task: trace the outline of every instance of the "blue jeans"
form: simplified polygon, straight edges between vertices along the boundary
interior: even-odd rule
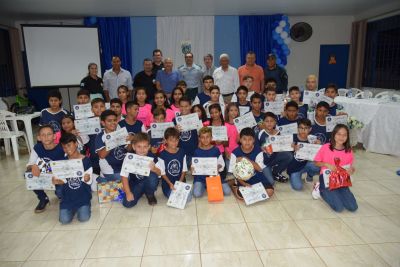
[[[293,158],[293,153],[291,152],[278,152],[274,159],[268,164],[268,167],[271,167],[272,172],[275,174],[279,174],[286,170],[288,166],[291,162]]]
[[[320,168],[316,166],[315,165],[313,162],[307,162],[307,163],[304,168],[297,172],[291,173],[290,176],[290,182],[292,189],[297,190],[302,190],[303,186],[302,180],[301,178],[303,173],[307,173],[307,181],[312,182],[312,178],[313,176],[318,174],[320,170]]]
[[[274,185],[275,181],[273,177],[272,171],[270,167],[265,167],[262,171],[263,174],[265,178],[266,178],[270,185]]]
[[[121,179],[120,173],[114,173],[112,174],[103,174],[103,176],[100,176],[96,179],[98,183],[105,183],[111,181],[120,181]]]
[[[129,208],[135,206],[143,194],[147,196],[153,196],[156,190],[157,190],[158,182],[158,177],[155,173],[151,172],[150,171],[150,175],[141,180],[134,179],[129,181],[129,186],[134,198],[132,201],[128,201],[125,196],[122,203],[124,207]]]
[[[334,211],[339,212],[343,211],[344,208],[352,212],[357,211],[358,207],[356,200],[353,194],[348,187],[345,187],[333,190],[325,189],[320,192],[321,196],[328,204]]]
[[[206,189],[206,184],[202,182],[194,182],[193,187],[193,196],[196,198],[202,197]],[[226,183],[222,183],[222,188],[224,196],[227,196],[231,194],[231,190],[229,185]]]
[[[44,190],[33,190],[34,192],[37,196],[40,201],[44,201],[44,200],[48,199],[48,197]],[[60,200],[62,197],[62,190],[63,186],[61,185],[55,185],[55,194]]]
[[[90,205],[85,205],[80,207],[77,209],[60,209],[59,215],[59,219],[60,223],[65,224],[67,224],[71,222],[73,218],[75,213],[77,213],[77,218],[80,222],[84,222],[89,220],[91,215],[91,205],[89,204]]]

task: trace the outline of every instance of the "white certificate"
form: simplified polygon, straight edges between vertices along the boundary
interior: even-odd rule
[[[323,178],[325,186],[325,188],[329,188],[329,178],[332,171],[331,170],[327,168],[327,170],[326,168],[323,172]]]
[[[307,91],[304,91],[303,98],[303,103],[306,104],[311,105],[315,103],[317,96],[316,97],[317,93],[319,97],[320,93],[319,92],[309,91],[305,90]]]
[[[264,111],[267,112],[271,112],[275,114],[276,115],[281,115],[284,109],[284,102],[279,100],[278,101],[270,102],[264,102]]]
[[[93,117],[94,115],[91,109],[91,105],[89,102],[88,104],[74,105],[73,108],[75,119],[83,119]]]
[[[81,120],[75,120],[74,122],[76,130],[80,133],[78,134],[87,135],[96,134],[100,133],[101,129],[100,120],[98,117],[92,117],[94,118],[89,118]]]
[[[316,103],[323,102],[321,101],[328,103],[330,106],[334,101],[335,100],[321,93],[318,93],[316,94],[317,98]]]
[[[248,106],[239,106],[239,112],[240,116],[241,116],[249,112],[250,111],[250,107]]]
[[[82,159],[70,159],[72,160],[67,160],[51,161],[50,163],[51,169],[53,174],[56,178],[64,180],[70,178],[83,177],[84,173],[84,169],[82,161]]]
[[[326,119],[326,131],[328,132],[332,132],[334,128],[337,124],[342,124],[347,125],[348,120],[348,116],[346,115],[340,115],[338,116],[327,116]]]
[[[123,128],[107,134],[105,134],[105,138],[106,150],[108,151],[113,149],[119,146],[123,146],[130,143],[128,142],[130,141],[126,141],[127,136],[128,138],[128,133],[125,127],[123,127]]]
[[[108,110],[110,109],[110,104],[111,103],[107,102],[105,104],[105,109]]]
[[[191,193],[191,189],[192,185],[183,182],[177,181],[174,183],[175,190],[172,190],[168,200],[167,205],[168,206],[180,209],[184,209],[186,205],[188,198]]]
[[[215,141],[228,141],[227,130],[226,126],[209,126],[212,130],[212,140]]]
[[[292,123],[290,124],[279,126],[277,128],[281,135],[290,135],[297,134],[298,130],[298,124],[296,123]]]
[[[257,125],[257,124],[253,115],[252,112],[249,112],[239,117],[234,119],[234,123],[239,133],[240,133],[241,130],[247,127],[253,128],[253,127]]]
[[[53,174],[43,173],[38,177],[37,176],[33,176],[32,173],[28,172],[26,174],[25,172],[26,186],[27,190],[55,190],[55,187],[52,181]]]
[[[163,123],[151,123],[150,127],[151,131],[151,138],[164,138],[164,133],[167,128],[174,127],[174,123],[172,122],[165,122]]]
[[[186,131],[195,130],[198,128],[199,122],[199,118],[197,113],[191,113],[193,114],[179,116],[177,117],[176,118],[177,125],[181,126],[182,127],[182,131]]]
[[[121,170],[128,173],[133,174],[135,174],[143,176],[149,176],[150,174],[150,166],[153,161],[153,158],[145,156],[141,156],[136,154],[131,153],[127,153],[123,162]]]
[[[274,136],[271,136],[269,139],[271,143],[273,152],[289,151],[293,151],[292,142],[293,144],[293,135],[278,135]]]
[[[302,160],[313,161],[321,146],[322,145],[316,144],[305,143],[299,142],[298,145],[299,145],[299,149],[295,152],[295,158],[298,159]]]
[[[248,187],[240,186],[239,189],[244,199],[246,205],[250,205],[268,199],[269,197],[262,183],[260,182]]]
[[[193,170],[192,174],[195,175],[204,175],[213,176],[218,175],[218,162],[216,157],[193,157],[192,160],[192,166]]]

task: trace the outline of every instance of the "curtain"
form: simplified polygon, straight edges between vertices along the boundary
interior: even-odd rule
[[[194,64],[203,65],[203,56],[209,53],[213,54],[214,50],[214,16],[183,16],[179,17],[157,17],[157,47],[162,50],[164,58],[171,57],[174,61],[174,69],[184,64],[184,56],[182,50],[182,43],[190,44],[192,52],[194,56]]]
[[[0,29],[0,97],[5,97],[15,95],[16,92],[14,76],[14,71],[13,67],[11,50],[10,46],[10,42],[9,31],[6,29]]]
[[[266,56],[271,53],[274,46],[274,41],[272,37],[272,32],[275,28],[273,23],[282,19],[282,15],[277,15],[253,16],[239,16],[240,45],[240,50],[241,62],[242,66],[245,62],[246,53],[250,50],[255,52],[256,56],[256,63],[261,66],[265,68],[266,62]]]
[[[350,45],[349,66],[347,87],[361,88],[362,84],[363,76],[362,78],[363,73],[365,46],[367,27],[367,20],[363,20],[361,21],[357,21],[352,23],[351,41]]]
[[[23,63],[22,54],[20,47],[21,42],[20,38],[20,34],[17,28],[9,28],[10,44],[13,66],[14,69],[15,83],[17,89],[26,88],[26,83],[24,69]]]
[[[111,62],[113,56],[119,56],[121,60],[121,67],[128,70],[132,73],[132,53],[131,34],[131,30],[130,17],[89,17],[85,19],[85,25],[87,26],[98,25],[101,50],[101,59],[103,67],[102,70],[109,70],[112,66]]]

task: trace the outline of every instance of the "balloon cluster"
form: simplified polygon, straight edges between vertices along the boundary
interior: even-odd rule
[[[272,54],[273,52],[276,56],[276,62],[278,65],[285,66],[287,63],[287,56],[290,55],[290,50],[288,46],[291,40],[290,37],[290,26],[288,16],[284,15],[282,15],[280,20],[275,21],[273,24],[272,37],[274,41],[273,43]]]
[[[85,17],[84,20],[84,24],[87,26],[95,26],[97,23],[97,17],[93,16],[89,16],[91,17]]]

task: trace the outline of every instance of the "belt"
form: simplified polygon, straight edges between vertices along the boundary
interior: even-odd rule
[[[232,93],[228,94],[222,94],[223,97],[230,96],[234,94],[235,93]]]

